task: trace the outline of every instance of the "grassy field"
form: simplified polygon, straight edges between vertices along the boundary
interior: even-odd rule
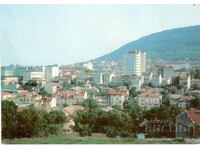
[[[2,140],[2,144],[190,144],[194,143],[194,142],[183,139],[149,139],[141,140],[130,138],[117,138],[99,137],[90,136],[86,137],[80,137],[75,135],[69,134],[67,135],[56,135],[47,137],[35,138],[28,138],[14,139],[12,140],[8,139]]]

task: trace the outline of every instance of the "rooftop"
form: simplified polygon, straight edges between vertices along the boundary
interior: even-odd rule
[[[137,96],[140,97],[156,97],[154,98],[158,97],[161,97],[162,95],[157,91],[159,90],[155,89],[151,88],[153,89],[147,89],[142,93]]]
[[[198,125],[199,127],[200,125],[200,111],[195,109],[191,109],[187,111],[186,112],[189,118],[192,118],[190,119],[194,122],[193,123]]]

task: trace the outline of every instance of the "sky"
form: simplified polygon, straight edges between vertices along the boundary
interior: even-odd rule
[[[1,61],[1,65],[15,64],[28,65],[71,64],[90,60],[98,57],[113,51],[127,43],[149,34],[169,29],[196,25],[200,25],[200,5],[137,5],[135,4],[123,5],[55,5],[13,5],[0,5],[0,39]]]

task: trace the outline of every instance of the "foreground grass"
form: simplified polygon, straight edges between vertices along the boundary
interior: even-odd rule
[[[141,140],[130,138],[117,138],[99,137],[88,136],[86,137],[82,137],[71,135],[53,135],[53,136],[37,138],[28,138],[14,139],[12,140],[8,139],[2,140],[2,143],[5,144],[192,144],[190,140],[189,142],[183,139],[157,139]]]

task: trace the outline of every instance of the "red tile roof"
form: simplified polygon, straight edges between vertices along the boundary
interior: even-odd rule
[[[156,92],[156,89],[148,89],[142,93],[137,96],[140,97],[158,97],[163,96],[158,92]]]
[[[120,88],[115,89],[109,88],[109,95],[119,95],[128,96],[128,94],[123,92],[124,90],[124,88],[120,89]]]
[[[193,122],[194,123],[198,125],[199,127],[200,125],[200,111],[196,110],[193,110],[191,109],[187,111],[186,112],[189,118],[191,118],[191,119]]]
[[[4,96],[8,95],[12,95],[12,93],[8,92],[1,92],[1,95]]]
[[[114,89],[110,88],[109,90],[109,94],[112,95],[121,95],[121,94],[120,90],[116,89]]]

